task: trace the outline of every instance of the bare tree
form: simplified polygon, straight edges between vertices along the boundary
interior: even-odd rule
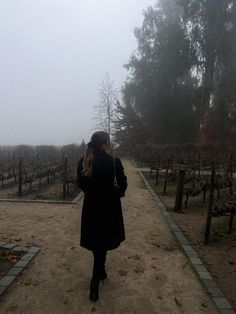
[[[113,116],[115,111],[115,107],[117,102],[118,97],[117,96],[117,92],[112,81],[111,81],[110,77],[108,73],[106,73],[102,82],[99,89],[100,97],[100,102],[99,104],[95,106],[95,118],[94,118],[97,122],[97,123],[96,127],[106,132],[111,136],[113,135]]]

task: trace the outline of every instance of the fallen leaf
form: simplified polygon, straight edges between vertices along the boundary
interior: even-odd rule
[[[201,312],[202,311],[206,311],[206,309],[202,307],[200,307]]]
[[[24,283],[22,282],[24,281],[20,280],[15,283],[18,285],[22,285]]]
[[[129,271],[119,270],[118,272],[120,276],[126,276],[128,272]]]
[[[10,243],[15,242],[19,242],[23,239],[21,238],[16,238],[14,239],[10,239],[9,243],[10,241]]]
[[[52,270],[51,268],[50,273],[54,276],[56,274],[55,270]]]
[[[65,291],[69,293],[73,292],[73,289],[69,289],[67,290]]]
[[[160,248],[160,245],[156,243],[150,243],[153,245],[159,248]]]
[[[174,299],[176,304],[178,305],[176,306],[181,306],[182,305],[176,297]]]
[[[139,260],[142,258],[140,256],[136,255],[132,256],[127,257],[130,259]]]
[[[154,269],[157,269],[157,267],[155,266],[150,266]]]
[[[140,267],[136,267],[134,271],[137,273],[144,273],[145,269],[145,268]]]
[[[26,285],[31,285],[32,283],[32,279],[31,278],[27,278],[24,282],[23,280],[23,284]]]
[[[207,305],[203,302],[202,301],[201,308],[202,308],[206,309],[207,307]]]
[[[35,287],[38,286],[40,282],[36,280],[31,284]]]
[[[10,256],[6,256],[6,260],[10,263],[16,263],[17,261],[17,256],[13,255],[8,255]]]
[[[203,301],[200,308],[201,311],[206,311],[207,307],[207,306]]]
[[[70,248],[72,250],[76,248],[77,247],[73,246]]]
[[[5,306],[6,312],[10,312],[14,311],[17,307],[17,305],[15,304],[6,304]]]

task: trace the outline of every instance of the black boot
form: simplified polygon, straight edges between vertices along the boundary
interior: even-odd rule
[[[98,301],[99,297],[99,279],[93,278],[91,279],[90,288],[90,297],[89,295],[90,300],[94,301],[94,302]]]
[[[106,252],[105,250],[97,250],[93,252],[94,257],[93,274],[90,285],[90,299],[93,301],[97,301],[99,298],[99,281],[107,278],[107,275],[105,270]]]
[[[105,269],[104,267],[101,271],[99,276],[100,280],[105,280],[107,278],[107,274],[105,270]]]

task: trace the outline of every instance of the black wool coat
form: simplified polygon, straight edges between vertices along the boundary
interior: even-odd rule
[[[86,177],[81,174],[83,167],[83,163],[84,157],[81,158],[78,164],[77,176],[78,180],[78,186],[82,189],[85,194],[82,211],[81,224],[81,232],[80,245],[90,250],[111,250],[117,248],[121,242],[125,240],[125,235],[123,218],[120,197],[124,196],[127,186],[127,181],[122,164],[119,158],[115,157],[115,163],[116,175],[119,187],[119,193],[114,187],[114,162],[113,157],[103,151],[94,153],[93,166],[93,172],[91,177]]]

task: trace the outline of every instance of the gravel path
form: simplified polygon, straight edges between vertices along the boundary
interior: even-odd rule
[[[123,200],[123,208],[127,239],[117,250],[108,252],[107,264],[108,280],[100,284],[100,300],[96,303],[89,302],[88,293],[92,262],[92,254],[79,246],[80,218],[82,201],[78,205],[44,204],[0,203],[0,241],[20,240],[23,245],[27,245],[40,247],[41,251],[29,266],[25,273],[18,278],[1,300],[0,305],[0,313],[35,314],[83,314],[94,313],[105,314],[136,313],[140,314],[165,313],[171,314],[178,313],[194,314],[201,313],[213,314],[217,312],[215,308],[179,247],[164,220],[155,202],[137,174],[137,169],[132,166],[130,162],[125,161],[124,166],[128,179],[129,187],[126,196]]]

